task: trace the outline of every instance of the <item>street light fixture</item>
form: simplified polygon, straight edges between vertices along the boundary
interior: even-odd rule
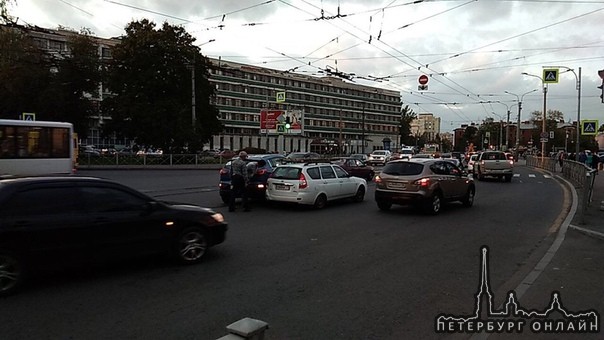
[[[541,80],[543,89],[543,95],[544,99],[543,104],[542,129],[541,138],[541,158],[542,164],[544,163],[545,151],[545,146],[547,142],[544,138],[546,137],[543,137],[547,134],[546,129],[546,103],[547,87],[545,82],[543,78],[539,76],[523,72],[522,75],[530,76],[535,77]]]
[[[517,128],[516,131],[516,143],[515,147],[516,157],[518,157],[518,151],[520,144],[521,132],[520,127],[521,121],[521,117],[522,103],[524,96],[530,93],[537,91],[537,89],[533,89],[533,90],[527,92],[521,95],[520,96],[514,93],[507,91],[503,91],[508,94],[513,95],[517,98],[518,104]]]

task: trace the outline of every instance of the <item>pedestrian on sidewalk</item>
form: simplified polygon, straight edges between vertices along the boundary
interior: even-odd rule
[[[563,171],[563,164],[566,157],[565,152],[563,151],[559,151],[557,156],[559,164],[561,168],[561,171]]]

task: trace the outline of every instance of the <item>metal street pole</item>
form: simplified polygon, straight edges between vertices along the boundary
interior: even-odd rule
[[[546,131],[546,103],[547,89],[547,85],[542,77],[524,72],[521,74],[525,75],[535,77],[541,80],[543,89],[543,95],[544,101],[543,99],[542,131],[542,136],[545,136],[547,132]],[[543,167],[546,145],[547,141],[545,141],[544,137],[541,137],[541,161]]]
[[[515,148],[516,152],[516,156],[518,156],[518,150],[520,146],[521,132],[521,127],[520,129],[521,121],[521,117],[522,103],[524,96],[530,93],[537,91],[537,89],[533,89],[533,90],[527,92],[521,95],[520,96],[514,93],[512,93],[508,91],[504,91],[505,93],[513,95],[517,98],[518,104],[517,128],[516,131],[516,143]]]

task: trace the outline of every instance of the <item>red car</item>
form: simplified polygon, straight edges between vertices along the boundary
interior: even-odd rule
[[[337,164],[353,176],[363,178],[371,182],[375,174],[374,168],[365,164],[365,163],[357,159],[353,158],[337,158],[332,160],[332,164]]]

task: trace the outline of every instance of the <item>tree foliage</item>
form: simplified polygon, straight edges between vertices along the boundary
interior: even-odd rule
[[[417,114],[407,105],[401,110],[401,119],[399,128],[399,132],[401,144],[411,145],[415,142],[415,138],[411,133],[411,123],[417,118]]]
[[[67,50],[62,53],[50,53],[39,48],[24,28],[16,26],[0,26],[0,118],[18,119],[23,112],[36,113],[37,120],[67,121],[73,124],[76,131],[85,137],[88,129],[88,117],[97,113],[90,99],[95,95],[100,78],[98,55],[94,42],[88,34],[73,34],[67,43]]]
[[[112,120],[107,128],[120,134],[135,137],[138,144],[169,149],[187,146],[197,150],[215,134],[222,131],[222,126],[218,118],[218,111],[212,103],[215,92],[209,81],[209,62],[200,52],[199,48],[193,44],[195,39],[182,28],[165,23],[158,30],[154,22],[144,19],[131,22],[126,28],[126,34],[112,51],[113,61],[108,65],[107,84],[109,91],[116,95],[103,101],[104,114],[111,116]],[[193,127],[192,98],[192,67],[194,71],[195,81],[195,113],[196,123]]]

